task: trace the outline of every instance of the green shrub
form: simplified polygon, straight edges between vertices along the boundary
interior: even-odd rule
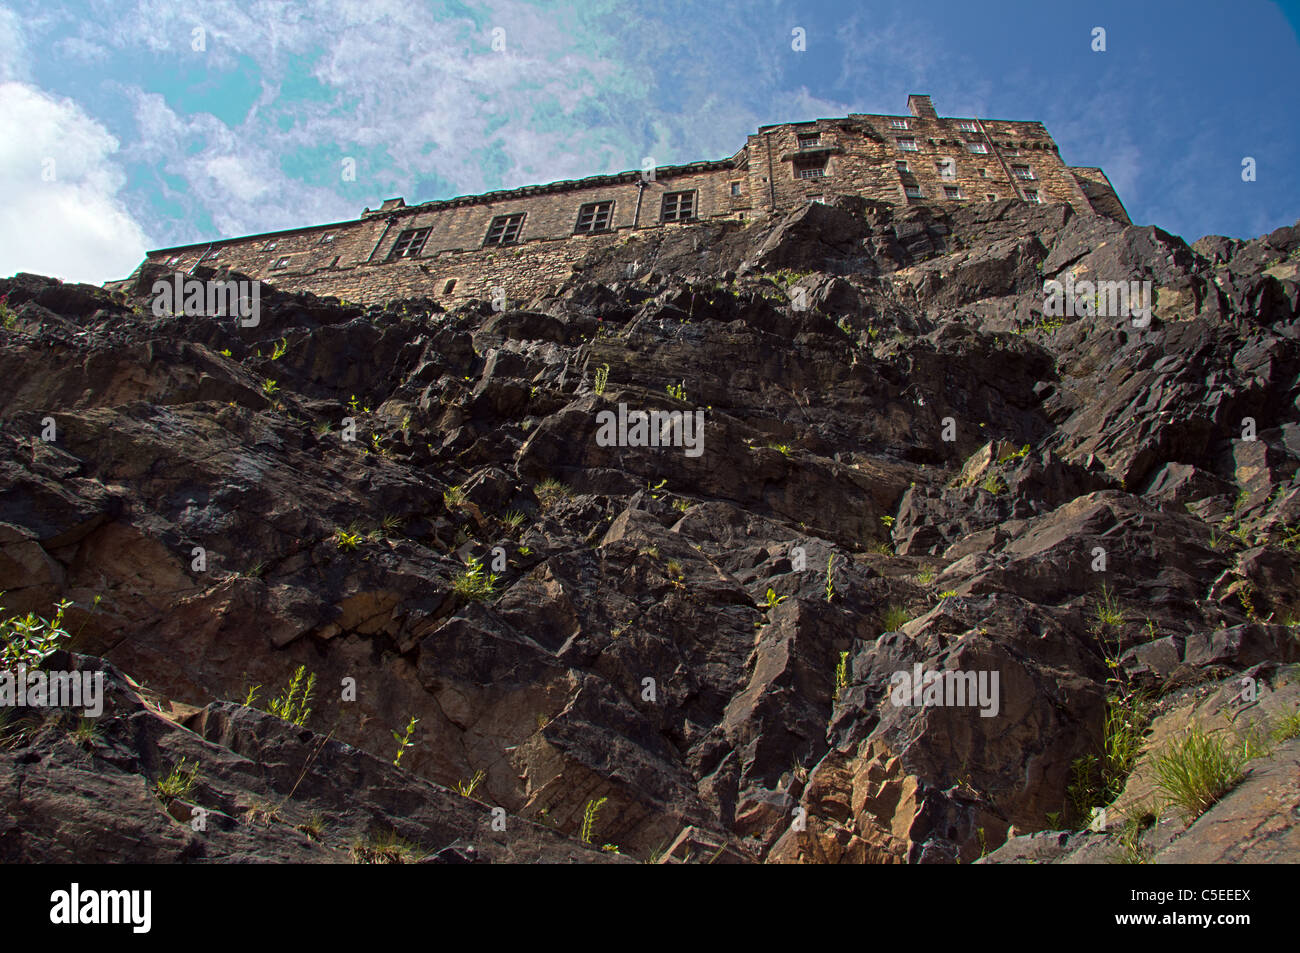
[[[885,632],[898,631],[910,620],[910,616],[905,608],[898,606],[891,606],[886,609],[882,619],[882,623]]]
[[[1155,785],[1168,801],[1181,810],[1188,825],[1243,779],[1244,751],[1193,726],[1183,738],[1172,743],[1154,762]]]
[[[306,672],[305,665],[300,665],[294,672],[286,689],[269,703],[268,712],[296,726],[303,726],[311,713],[311,709],[307,705],[313,695],[316,678],[315,672],[304,679]]]
[[[472,556],[467,561],[467,568],[452,578],[452,590],[464,598],[473,601],[484,601],[496,593],[497,573],[486,573],[480,559]]]

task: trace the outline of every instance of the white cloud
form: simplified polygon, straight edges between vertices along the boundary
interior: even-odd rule
[[[148,244],[145,234],[126,209],[119,196],[126,179],[113,157],[119,142],[70,99],[56,99],[31,86],[11,81],[0,85],[0,274],[28,271],[76,281],[101,282],[129,274],[140,261]]]
[[[6,7],[0,6],[0,82],[26,79],[29,73],[28,56],[21,29],[21,20],[15,13]]]

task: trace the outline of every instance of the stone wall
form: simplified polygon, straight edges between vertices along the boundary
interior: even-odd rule
[[[1059,157],[1057,146],[1040,122],[939,118],[927,96],[910,96],[907,116],[863,115],[762,127],[732,158],[656,169],[653,178],[630,172],[408,206],[397,198],[355,220],[152,251],[146,260],[186,271],[199,263],[230,268],[290,289],[300,288],[364,303],[415,295],[458,301],[471,297],[491,297],[500,288],[512,300],[535,296],[562,282],[592,245],[623,240],[640,229],[665,227],[660,215],[666,193],[687,192],[693,196],[694,220],[749,219],[775,209],[786,209],[833,194],[854,194],[898,205],[979,202],[1010,198],[1064,204],[1129,223],[1121,203],[1100,168],[1068,168]],[[592,235],[575,233],[583,204],[612,202],[608,228]],[[485,246],[494,218],[523,215],[517,242],[507,247]],[[406,234],[428,228],[417,255],[397,257],[393,253]]]

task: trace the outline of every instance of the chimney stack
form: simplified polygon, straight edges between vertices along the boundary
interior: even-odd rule
[[[938,117],[929,95],[911,94],[908,98],[908,107],[912,116],[918,118],[937,119]]]

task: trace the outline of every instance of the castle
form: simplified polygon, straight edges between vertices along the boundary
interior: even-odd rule
[[[149,251],[145,263],[187,272],[199,265],[235,270],[288,290],[307,290],[364,304],[419,295],[453,303],[472,297],[491,298],[499,287],[512,301],[540,295],[559,285],[594,246],[629,240],[638,230],[724,220],[743,222],[835,194],[850,194],[897,205],[943,205],[1004,199],[1069,205],[1077,211],[1130,222],[1116,193],[1101,168],[1066,166],[1051,135],[1040,122],[938,117],[929,95],[910,95],[907,116],[852,114],[848,117],[763,126],[730,158],[607,175],[409,205],[401,198],[389,199],[357,219]]]

